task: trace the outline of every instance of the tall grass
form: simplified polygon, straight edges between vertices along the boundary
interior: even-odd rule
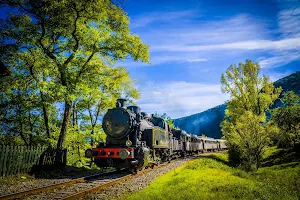
[[[226,154],[219,153],[213,155],[202,157],[186,164],[156,179],[146,188],[134,194],[125,196],[122,198],[133,200],[143,199],[144,200],[156,199],[160,200],[167,199],[252,199],[300,199],[300,161],[264,167],[253,173],[248,173],[238,169],[232,168],[228,166],[228,159]],[[269,154],[265,159],[274,154],[275,150],[272,149],[266,153]]]

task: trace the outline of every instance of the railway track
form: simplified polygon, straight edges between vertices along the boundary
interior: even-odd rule
[[[103,190],[107,187],[134,177],[136,175],[143,174],[153,169],[148,167],[147,169],[140,171],[135,174],[132,174],[128,172],[121,171],[119,172],[115,171],[103,173],[98,174],[80,178],[65,182],[51,185],[26,191],[7,195],[0,196],[0,200],[25,199],[44,199],[42,200],[49,199],[55,199],[68,200],[81,198],[88,194],[99,191]],[[164,163],[154,167],[154,169],[164,166],[169,163]]]
[[[60,189],[64,189],[67,187],[68,187],[82,183],[84,183],[94,179],[104,177],[102,176],[107,176],[114,175],[114,173],[118,173],[115,171],[110,171],[108,172],[100,173],[71,180],[60,183],[54,184],[47,186],[42,187],[16,193],[0,196],[0,200],[6,200],[19,199],[26,198],[30,196],[30,199],[36,196],[36,197],[42,195],[46,192],[52,193],[52,191],[59,191]]]
[[[82,198],[87,195],[95,192],[100,191],[110,186],[129,179],[137,175],[145,173],[152,170],[152,168],[147,168],[147,169],[140,171],[139,170],[136,174],[132,174],[128,172],[122,171],[113,171],[101,173],[80,178],[75,179],[68,181],[38,188],[33,189],[17,193],[1,196],[0,195],[0,200],[25,199],[44,199],[42,200],[48,199],[52,199],[69,200]],[[194,159],[200,156],[206,156],[214,153],[203,153],[205,154],[189,156],[189,158]],[[166,162],[154,167],[153,169],[159,168],[168,164],[168,162]],[[174,162],[175,160],[170,161]]]

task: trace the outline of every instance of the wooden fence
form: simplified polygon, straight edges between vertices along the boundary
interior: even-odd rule
[[[56,154],[54,150],[50,148],[44,147],[36,147],[16,146],[0,146],[0,176],[5,176],[14,174],[30,172],[33,167],[40,168],[45,166],[49,166],[54,165],[55,158]],[[62,164],[66,164],[66,150],[63,150],[62,154],[63,156]]]

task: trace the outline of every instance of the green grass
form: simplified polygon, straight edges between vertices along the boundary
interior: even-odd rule
[[[284,163],[286,157],[290,157],[290,153],[272,148],[267,151],[263,164],[265,166],[261,168],[256,172],[252,173],[247,173],[239,169],[230,168],[227,164],[227,155],[222,153],[218,153],[210,156],[202,157],[184,165],[156,179],[146,188],[134,194],[123,196],[124,199],[137,200],[141,199],[145,200],[160,199],[229,199],[282,199],[286,200],[291,199],[300,199],[300,164],[299,159],[290,159],[288,163]],[[276,162],[272,163],[273,156],[281,156]]]

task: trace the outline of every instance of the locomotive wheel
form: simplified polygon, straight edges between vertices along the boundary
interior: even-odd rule
[[[120,172],[122,168],[119,168],[117,167],[115,168],[117,172]]]
[[[134,168],[132,168],[131,167],[130,172],[135,175],[135,173],[136,175],[138,170]]]

